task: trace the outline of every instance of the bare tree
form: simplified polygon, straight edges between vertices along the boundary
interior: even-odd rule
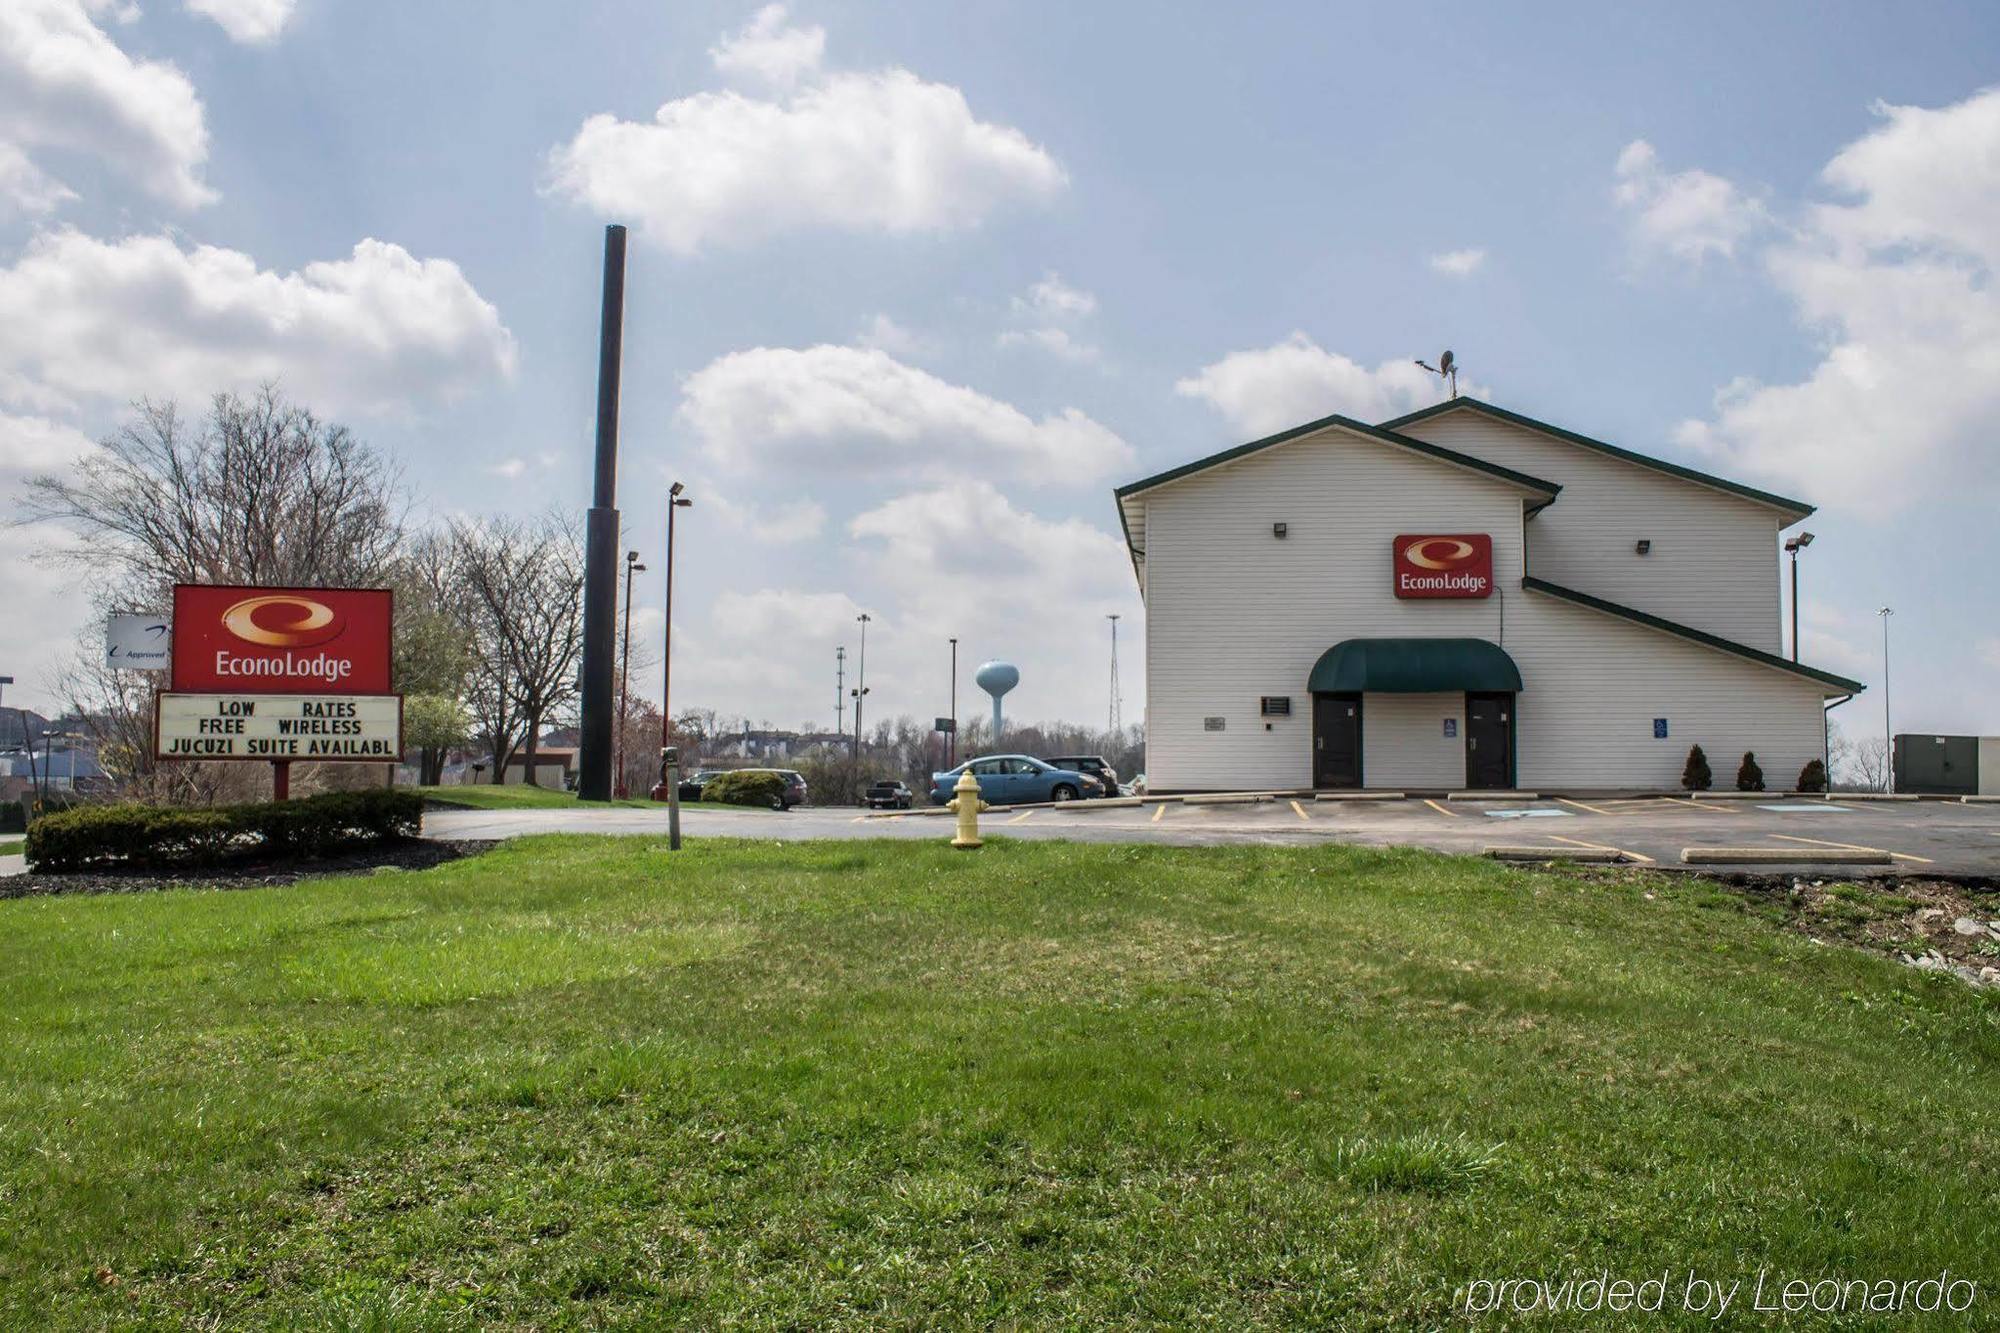
[[[1838,727],[1830,728],[1828,742],[1829,764],[1831,784],[1834,788],[1852,791],[1887,791],[1889,772],[1889,748],[1884,737],[1875,734],[1857,742]]]
[[[581,657],[583,565],[581,542],[573,519],[552,513],[532,523],[502,517],[475,523],[457,522],[451,526],[457,581],[462,589],[474,639],[467,693],[478,731],[493,758],[495,784],[504,781],[506,766],[518,749],[525,754],[527,780],[533,784],[541,729],[577,698],[577,675]]]

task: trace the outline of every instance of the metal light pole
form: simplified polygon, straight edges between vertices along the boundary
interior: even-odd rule
[[[1792,630],[1792,659],[1796,664],[1800,659],[1799,632],[1799,572],[1798,553],[1814,541],[1814,533],[1803,532],[1785,542],[1783,548],[1791,556],[1791,608]]]
[[[956,727],[957,721],[956,698],[956,665],[958,640],[955,636],[949,639],[951,651],[950,709],[952,729],[948,736],[948,749],[946,769],[956,768]]]
[[[626,228],[613,223],[605,231],[593,498],[586,522],[578,795],[584,801],[607,801],[613,787],[613,688],[617,585],[617,553],[621,525],[615,499],[625,271]]]
[[[674,580],[675,522],[677,509],[691,506],[692,500],[682,495],[686,488],[683,483],[676,481],[671,484],[668,496],[667,517],[667,555],[665,575],[662,718],[661,735],[662,763],[660,782],[650,793],[655,801],[665,800],[677,805],[677,785],[669,782],[664,752],[673,746],[670,703],[672,607]]]
[[[836,733],[845,735],[845,726],[846,688],[844,684],[844,666],[846,655],[844,645],[836,647]]]
[[[647,567],[638,560],[639,553],[633,549],[627,553],[620,671],[619,676],[619,705],[616,736],[614,745],[615,795],[622,800],[628,796],[623,751],[626,734],[629,693],[630,622],[631,616],[633,574],[645,571]]]
[[[1893,736],[1891,728],[1890,695],[1889,619],[1894,613],[1892,608],[1885,606],[1877,610],[1883,626],[1883,655],[1884,675],[1883,686],[1885,741],[1884,768],[1884,791],[1894,793],[1893,757]]]
[[[854,741],[852,753],[858,765],[863,723],[863,700],[868,692],[865,682],[865,657],[866,627],[872,618],[868,613],[862,613],[856,619],[861,626],[858,669],[857,674],[857,686],[852,692],[855,719]]]

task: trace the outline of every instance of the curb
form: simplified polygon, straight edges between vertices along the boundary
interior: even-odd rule
[[[1801,848],[1796,850],[1761,847],[1734,848],[1722,847],[1689,847],[1682,850],[1681,859],[1684,864],[1817,864],[1888,865],[1894,862],[1889,853],[1842,849]]]
[[[1356,792],[1319,792],[1313,794],[1312,799],[1319,802],[1366,801],[1398,801],[1407,799],[1404,792],[1367,791]]]
[[[1608,864],[1622,863],[1625,859],[1621,852],[1580,848],[1550,848],[1534,846],[1490,845],[1484,848],[1482,854],[1494,860],[1537,862],[1557,861]]]
[[[1452,801],[1533,801],[1541,799],[1538,793],[1530,791],[1510,790],[1470,790],[1449,792],[1444,799]]]

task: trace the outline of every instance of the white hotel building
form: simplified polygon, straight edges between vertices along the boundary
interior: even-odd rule
[[[1808,761],[1825,756],[1825,708],[1862,690],[1861,684],[1783,657],[1777,539],[1813,507],[1462,398],[1376,426],[1332,416],[1119,488],[1115,494],[1147,612],[1147,776],[1153,791],[1362,787],[1411,791],[1521,788],[1544,791],[1677,788],[1690,745],[1702,745],[1721,789],[1730,786],[1744,752],[1754,752],[1771,789],[1790,788]]]

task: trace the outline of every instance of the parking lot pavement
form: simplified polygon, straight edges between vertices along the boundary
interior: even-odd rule
[[[1755,849],[1769,856],[1797,850],[1801,860],[1756,863],[1762,872],[1808,871],[1818,874],[1946,874],[2000,878],[2000,807],[1941,802],[1873,802],[1773,797],[1767,800],[1610,799],[1326,801],[1281,796],[1246,802],[1191,804],[1170,798],[1137,805],[1085,803],[990,811],[981,818],[982,835],[1187,845],[1250,843],[1409,846],[1474,855],[1493,845],[1545,849],[1555,856],[1574,851],[1614,851],[1631,864],[1679,867],[1688,847]],[[952,817],[937,810],[871,814],[852,809],[807,807],[785,812],[705,810],[693,803],[683,808],[683,832],[692,837],[738,836],[795,839],[878,837],[949,839]],[[426,814],[425,834],[446,839],[486,839],[555,831],[664,835],[665,812],[623,808],[602,810],[432,811]],[[1815,852],[1858,850],[1887,856],[1886,866],[1813,866],[1807,858]]]

